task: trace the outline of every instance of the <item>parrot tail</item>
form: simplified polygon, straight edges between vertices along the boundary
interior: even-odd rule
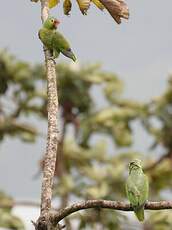
[[[143,207],[134,211],[136,216],[137,217],[139,221],[142,221],[140,222],[144,221],[144,208]]]
[[[74,54],[70,48],[67,50],[63,50],[61,51],[65,56],[70,58],[71,59],[75,62],[76,60],[76,58]]]

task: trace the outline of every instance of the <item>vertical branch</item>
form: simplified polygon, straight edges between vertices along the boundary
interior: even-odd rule
[[[44,49],[47,80],[48,108],[47,106],[48,114],[48,133],[47,138],[46,149],[43,172],[42,190],[41,193],[41,210],[40,217],[39,219],[45,220],[43,221],[47,222],[49,216],[49,212],[51,208],[52,192],[53,181],[55,168],[56,157],[58,137],[57,117],[58,111],[58,100],[57,87],[56,80],[55,61],[50,58],[50,54],[49,51]],[[49,14],[48,0],[41,0],[41,14],[42,22],[44,22],[47,18]]]

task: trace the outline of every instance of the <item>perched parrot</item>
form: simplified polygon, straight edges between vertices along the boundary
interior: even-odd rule
[[[48,18],[44,23],[42,28],[40,29],[38,34],[40,39],[45,46],[46,47],[51,51],[54,58],[57,58],[59,55],[61,53],[74,61],[76,61],[76,58],[70,47],[70,46],[68,42],[61,33],[56,30],[59,23],[60,23],[56,18],[52,17],[48,17]]]
[[[147,176],[144,174],[142,169],[141,162],[141,161],[137,159],[129,163],[129,176],[126,183],[126,193],[132,207],[139,221],[143,221],[144,219],[144,206],[148,198],[149,185]]]

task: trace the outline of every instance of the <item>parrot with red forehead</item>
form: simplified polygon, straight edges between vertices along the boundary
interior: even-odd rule
[[[69,43],[68,42],[61,33],[56,30],[60,22],[55,18],[53,17],[48,17],[46,21],[43,23],[43,27],[40,29],[38,34],[40,39],[47,49],[48,48],[52,53],[54,58],[57,58],[61,52],[64,56],[65,56],[73,60],[74,61],[76,61],[76,58],[70,47]]]

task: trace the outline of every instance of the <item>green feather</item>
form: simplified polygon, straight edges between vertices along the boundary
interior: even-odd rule
[[[139,221],[143,221],[144,219],[144,205],[148,198],[148,193],[149,187],[148,180],[147,176],[143,173],[141,166],[141,162],[138,160],[134,160],[136,161],[131,162],[129,166],[129,176],[126,183],[126,193],[128,198]]]
[[[49,50],[53,51],[52,43],[53,33],[51,30],[45,28],[41,28],[39,31],[39,37],[42,42]]]
[[[54,32],[52,39],[53,50],[56,50],[58,53],[58,51],[62,53],[67,57],[71,58],[74,61],[76,61],[76,58],[70,47],[69,43],[68,42],[60,32],[56,31],[57,32]]]
[[[138,220],[142,222],[143,220],[144,222],[144,207],[143,207],[139,208],[139,209],[134,211],[136,216],[138,219]]]

